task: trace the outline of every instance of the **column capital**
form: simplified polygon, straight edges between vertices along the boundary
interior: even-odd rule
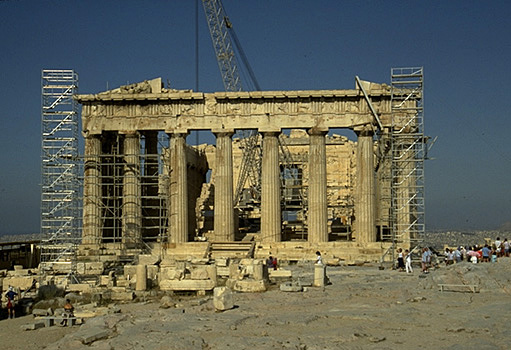
[[[328,128],[320,127],[314,127],[307,130],[308,135],[313,136],[311,135],[320,136],[325,136],[328,132]]]
[[[364,136],[373,136],[375,133],[374,128],[372,124],[367,124],[362,126],[361,126],[354,129],[355,134],[356,132],[357,137]]]
[[[174,131],[172,132],[167,132],[167,135],[170,137],[179,137],[186,138],[189,134],[189,132],[179,131]]]
[[[126,131],[121,130],[117,132],[121,135],[125,135],[125,137],[139,137],[140,135],[140,134],[137,130],[133,131],[132,130]]]
[[[270,137],[278,137],[281,133],[281,131],[263,131],[259,132],[261,133],[263,137],[269,136]]]
[[[235,131],[232,129],[212,129],[211,131],[214,135],[218,137],[219,136],[227,136],[231,137],[234,135]]]

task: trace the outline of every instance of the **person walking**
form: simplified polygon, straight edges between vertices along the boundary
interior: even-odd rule
[[[8,291],[5,295],[7,298],[7,304],[8,318],[11,319],[11,318],[15,318],[15,303],[14,298],[19,294],[15,292],[12,286],[9,286]]]
[[[406,273],[413,273],[412,264],[411,252],[407,249],[405,251],[405,263]]]

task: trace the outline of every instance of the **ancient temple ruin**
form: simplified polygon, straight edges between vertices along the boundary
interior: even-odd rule
[[[345,261],[378,261],[392,243],[385,235],[390,226],[391,168],[384,155],[390,148],[388,134],[397,127],[391,105],[391,89],[389,85],[360,81],[353,90],[228,92],[207,93],[164,88],[159,78],[96,94],[79,95],[74,98],[82,105],[83,134],[85,138],[85,156],[82,241],[78,256],[91,258],[107,255],[117,259],[143,252],[164,255],[205,257],[215,253],[215,249],[230,251],[248,249],[249,256],[263,258],[271,253],[292,261],[312,257],[316,250]],[[243,156],[243,142],[233,136],[238,129],[258,130],[261,174],[260,204],[251,205],[249,184],[243,189],[241,202],[233,198]],[[191,146],[186,143],[187,134],[196,130],[209,130],[215,135],[214,145]],[[350,129],[357,135],[356,141],[328,132],[334,129]],[[410,246],[416,236],[410,231],[399,237],[400,244]],[[292,156],[291,167],[283,168],[283,151]],[[400,221],[409,226],[415,214],[409,211]],[[403,187],[408,188],[413,179],[403,177]],[[402,101],[403,106],[414,106],[412,101]],[[413,125],[407,125],[408,133],[413,134]],[[286,176],[285,172],[294,172],[293,176]]]

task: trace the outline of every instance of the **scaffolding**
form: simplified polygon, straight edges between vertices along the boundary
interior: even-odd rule
[[[137,135],[140,153],[132,160],[134,164],[127,164],[127,156],[123,145],[124,135],[112,131],[112,133],[103,133],[102,152],[97,159],[101,170],[98,179],[101,187],[100,218],[102,243],[120,243],[128,241],[136,241],[136,237],[128,237],[129,232],[123,228],[123,213],[127,205],[135,205],[140,206],[132,212],[139,214],[131,219],[138,224],[139,233],[142,239],[140,249],[148,248],[147,243],[167,241],[168,214],[167,191],[169,184],[169,169],[168,158],[169,140],[168,135],[162,132],[148,132]],[[126,201],[124,192],[125,182],[127,178],[140,185],[139,199],[135,201]]]
[[[72,96],[78,92],[78,74],[72,70],[42,70],[41,102],[42,108],[41,181],[41,232],[44,238],[41,247],[41,266],[45,269],[52,269],[55,264],[63,264],[70,273],[74,272],[75,254],[76,248],[81,238],[81,212],[79,171],[80,163],[78,152],[78,142],[79,120],[78,105],[74,100]]]
[[[424,136],[423,84],[423,67],[413,67],[411,68],[392,68],[391,73],[391,100],[392,126],[390,138],[391,196],[391,233],[393,242],[413,246],[423,239],[425,231],[424,163],[426,151],[426,140]]]

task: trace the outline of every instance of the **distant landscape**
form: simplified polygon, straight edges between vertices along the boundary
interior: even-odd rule
[[[465,230],[461,231],[451,230],[439,230],[431,231],[426,233],[424,245],[440,250],[446,245],[452,247],[463,245],[464,246],[471,246],[477,244],[484,244],[486,238],[494,240],[498,237],[503,240],[506,239],[511,240],[511,223],[508,223],[498,230],[479,230],[469,231]],[[37,241],[45,238],[42,234],[34,233],[29,233],[27,234],[6,234],[0,235],[0,243],[30,241]]]

